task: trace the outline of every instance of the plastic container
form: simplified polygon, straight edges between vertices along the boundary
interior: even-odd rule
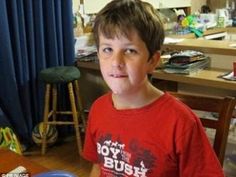
[[[54,171],[52,171],[41,173],[38,174],[33,176],[34,177],[77,177],[77,176],[71,173],[66,171],[56,170]]]

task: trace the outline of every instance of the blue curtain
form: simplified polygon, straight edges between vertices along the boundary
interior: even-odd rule
[[[73,18],[72,9],[72,0],[0,0],[0,86],[0,127],[5,126],[10,126],[16,132],[23,144],[31,143],[31,133],[33,126],[42,120],[44,92],[43,85],[38,79],[39,71],[48,67],[62,65],[72,65],[74,60]]]

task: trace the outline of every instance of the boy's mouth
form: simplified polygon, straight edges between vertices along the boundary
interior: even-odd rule
[[[110,74],[110,77],[117,78],[123,78],[127,77],[127,75],[121,74]]]

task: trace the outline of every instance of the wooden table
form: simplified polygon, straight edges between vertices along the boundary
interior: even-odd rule
[[[227,41],[226,40],[222,41],[210,40],[192,39],[184,39],[184,40],[178,43],[173,44],[165,44],[162,46],[162,50],[195,50],[200,51],[207,54],[216,54],[230,56],[235,56],[236,54],[236,48],[234,47],[230,47],[231,44],[235,44],[235,42]]]
[[[25,157],[15,153],[15,152],[8,150],[9,149],[0,148],[0,173],[7,173],[12,170],[19,166],[21,166],[25,167],[30,174],[30,175],[34,175],[40,173],[49,171],[49,169],[27,159],[27,157]]]
[[[211,87],[229,90],[233,90],[236,91],[236,83],[235,81],[231,81],[225,80],[221,78],[218,78],[218,76],[226,73],[230,71],[222,69],[210,68],[212,69],[207,69],[201,70],[195,73],[189,75],[175,74],[166,73],[162,70],[155,70],[152,76],[154,77],[152,78],[170,81],[174,81],[180,83],[184,83],[198,85],[202,86]]]

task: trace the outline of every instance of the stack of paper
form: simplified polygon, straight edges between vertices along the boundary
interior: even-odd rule
[[[164,66],[164,71],[168,73],[169,73],[190,74],[197,71],[201,70],[207,67],[209,67],[210,63],[210,58],[204,55],[203,54],[203,53],[196,51],[187,50],[187,51],[180,52],[176,54],[173,54],[169,60]]]

